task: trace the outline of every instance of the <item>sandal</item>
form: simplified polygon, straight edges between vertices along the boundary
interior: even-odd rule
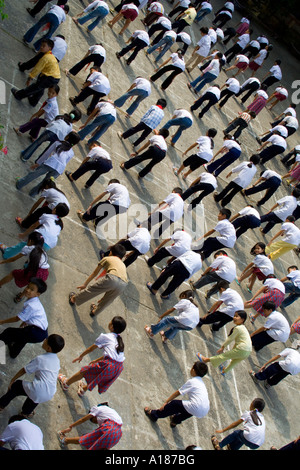
[[[77,393],[79,397],[83,397],[86,392],[86,390],[84,388],[85,384],[83,380],[80,380],[78,386]]]
[[[170,294],[166,296],[160,295],[161,299],[166,300],[170,298]]]
[[[175,428],[177,425],[178,424],[173,421],[175,417],[175,415],[171,415],[173,416],[170,416],[170,426],[171,428]]]
[[[160,332],[162,343],[165,344],[166,344],[168,340],[166,336],[165,335],[164,331],[162,331]]]
[[[57,437],[60,445],[63,449],[66,445],[65,440],[65,435],[60,431],[58,431],[57,433]]]
[[[151,327],[150,327],[146,325],[144,328],[145,331],[148,336],[148,337],[152,339],[154,336],[151,330]]]
[[[21,226],[23,219],[20,217],[16,217],[15,220],[18,225]]]
[[[14,297],[14,302],[16,303],[20,303],[22,301],[23,295],[22,295],[23,293],[21,292]]]
[[[225,372],[225,366],[224,365],[220,365],[219,368],[220,372],[223,377],[226,375]]]
[[[221,450],[220,445],[219,447],[219,442],[215,435],[212,435],[211,437],[211,441],[213,446],[215,450]]]
[[[71,302],[73,301],[71,299],[75,296],[77,295],[73,292],[72,292],[70,293],[69,294],[69,303],[71,306],[75,306],[75,302]]]
[[[146,407],[145,406],[144,411],[146,415],[151,421],[156,422],[156,419],[152,416],[151,412],[153,411],[150,408]]]
[[[77,213],[78,216],[80,220],[83,224],[86,224],[86,222],[83,218],[84,212],[82,210],[78,210]]]
[[[156,294],[152,289],[152,284],[149,282],[148,281],[146,285],[147,287],[150,291],[152,295],[156,295]],[[0,248],[1,250],[1,246]]]
[[[7,248],[7,246],[6,245],[2,243],[1,245],[0,243],[0,250],[2,253],[3,255],[4,253]]]
[[[65,174],[69,180],[69,181],[73,183],[74,181],[75,180],[71,179],[72,172],[66,170],[65,173]]]
[[[203,358],[202,354],[198,353],[196,353],[196,355],[198,359],[200,362],[204,362],[203,359]]]
[[[60,384],[63,391],[67,391],[69,387],[70,386],[66,384],[67,378],[66,376],[60,373],[58,376],[58,380]]]
[[[90,310],[90,315],[91,317],[95,317],[95,313],[97,306],[97,305],[93,303],[92,305],[91,303]]]
[[[254,323],[256,319],[253,314],[250,314],[249,317],[250,323],[253,324],[254,324]]]
[[[240,286],[241,285],[237,278],[235,278],[235,282]]]

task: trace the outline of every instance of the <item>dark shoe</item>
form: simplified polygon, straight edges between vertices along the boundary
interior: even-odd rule
[[[20,101],[20,97],[19,99],[17,95],[18,91],[16,88],[11,88],[11,92],[16,99]]]
[[[70,97],[69,100],[74,107],[78,106],[77,105],[76,101],[75,103],[75,98]]]
[[[120,52],[117,52],[115,53],[117,58],[120,60],[121,58],[120,54],[118,53]]]
[[[36,18],[35,17],[32,13],[32,9],[30,8],[26,8],[27,12],[31,15],[32,18]]]

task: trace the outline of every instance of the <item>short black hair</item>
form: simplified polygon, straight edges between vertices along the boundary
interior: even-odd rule
[[[162,137],[167,138],[169,135],[169,130],[165,129],[166,128],[161,128],[159,131],[159,135],[164,136]]]
[[[295,198],[299,198],[300,196],[300,190],[296,188],[294,188],[292,192],[292,194]]]
[[[199,361],[196,361],[193,366],[193,370],[195,371],[196,375],[200,377],[204,377],[208,372],[208,368],[207,364]]]
[[[111,184],[120,184],[120,181],[117,179],[112,179],[108,182],[109,186]]]
[[[121,259],[125,256],[126,252],[126,248],[122,245],[118,243],[117,243],[110,248],[110,252],[111,252],[113,256],[116,256],[120,258]]]
[[[214,128],[210,128],[209,130],[208,128],[207,134],[209,137],[214,138],[217,134],[217,130]]]
[[[221,208],[219,212],[223,215],[225,215],[228,220],[231,216],[231,212],[230,210],[225,208]]]
[[[217,255],[223,255],[227,256],[227,253],[223,250],[218,250],[214,255],[215,258]]]
[[[69,213],[69,207],[64,203],[59,203],[55,208],[55,213],[58,217],[62,218],[68,215]]]
[[[224,280],[220,280],[217,284],[217,287],[218,289],[222,288],[226,289],[229,288],[230,284],[229,282],[223,279]]]
[[[64,347],[65,345],[65,341],[63,337],[57,334],[52,334],[48,336],[47,341],[48,346],[50,347],[53,353],[57,353],[61,351]]]
[[[167,105],[167,101],[165,99],[161,98],[157,101],[156,105],[161,106],[163,108],[165,108]]]
[[[171,191],[174,193],[180,194],[180,196],[183,192],[182,188],[180,187],[176,187]]]
[[[36,285],[39,293],[42,294],[46,292],[47,290],[47,284],[43,280],[39,278],[34,277],[30,279],[29,283]]]
[[[55,44],[53,40],[48,38],[49,39],[43,39],[41,42],[41,44],[45,43],[46,44],[51,48],[51,50],[53,49]]]
[[[264,309],[269,310],[275,311],[276,307],[275,303],[271,301],[266,301],[262,306],[263,311]]]
[[[200,28],[200,32],[202,32],[204,34],[208,34],[209,29],[207,28],[209,27],[202,27]]]

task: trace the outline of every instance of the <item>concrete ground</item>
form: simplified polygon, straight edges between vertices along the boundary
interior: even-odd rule
[[[198,175],[192,174],[187,182],[173,174],[171,166],[180,164],[182,152],[210,127],[215,127],[219,130],[215,142],[216,152],[222,145],[223,129],[243,108],[236,99],[231,99],[222,111],[213,108],[200,122],[195,113],[194,126],[186,131],[174,148],[169,147],[167,158],[148,175],[142,183],[138,181],[136,168],[124,173],[118,165],[128,158],[132,150],[129,140],[123,143],[118,139],[117,132],[137,123],[148,108],[161,96],[167,98],[168,104],[163,124],[169,119],[176,108],[189,108],[195,98],[187,88],[188,77],[186,73],[178,77],[165,93],[160,90],[161,80],[153,84],[151,97],[144,101],[129,122],[124,115],[124,107],[118,111],[118,120],[103,137],[102,144],[111,154],[115,168],[108,174],[101,177],[90,191],[83,189],[85,177],[72,186],[63,174],[57,182],[71,202],[71,212],[64,222],[65,227],[56,248],[49,253],[51,268],[48,284],[49,289],[41,298],[48,314],[49,332],[62,334],[67,342],[64,350],[60,353],[61,371],[69,376],[78,370],[79,365],[71,362],[77,355],[91,345],[99,334],[107,331],[107,326],[113,315],[120,314],[126,319],[128,326],[124,334],[126,360],[123,374],[101,398],[95,389],[82,399],[78,397],[74,385],[66,395],[59,387],[52,401],[38,407],[33,421],[43,430],[45,450],[59,450],[56,432],[86,414],[92,405],[106,401],[119,412],[124,422],[122,439],[113,450],[181,450],[192,444],[211,450],[210,436],[213,432],[237,420],[255,397],[263,397],[266,402],[265,415],[267,425],[266,440],[261,449],[266,450],[272,445],[282,446],[299,436],[299,421],[296,417],[295,406],[299,399],[299,376],[289,377],[273,389],[266,391],[263,386],[255,386],[248,374],[249,369],[258,367],[291,343],[275,343],[241,363],[225,379],[211,367],[205,381],[210,398],[211,408],[207,416],[201,420],[193,418],[171,431],[168,419],[152,424],[144,415],[143,406],[157,407],[189,378],[189,372],[196,358],[195,353],[199,351],[206,355],[213,355],[220,346],[232,325],[213,336],[208,326],[188,332],[180,332],[174,340],[166,345],[161,344],[159,335],[152,341],[145,336],[144,325],[156,322],[159,315],[176,303],[179,293],[189,285],[185,284],[167,301],[150,296],[145,283],[156,278],[159,273],[158,266],[150,270],[141,256],[128,270],[129,284],[124,294],[94,320],[90,318],[87,305],[73,309],[68,305],[68,293],[82,283],[97,265],[99,249],[107,247],[115,239],[99,240],[92,225],[83,226],[77,218],[76,210],[87,208],[90,202],[105,189],[108,181],[114,176],[128,187],[134,210],[129,210],[129,221],[132,227],[137,203],[145,204],[147,208],[163,199],[178,184],[185,188]],[[33,111],[26,101],[17,102],[10,93],[10,87],[24,88],[26,75],[18,71],[17,62],[31,58],[34,52],[22,43],[22,36],[34,22],[26,11],[27,2],[12,0],[7,3],[8,18],[0,27],[2,59],[0,78],[6,85],[6,104],[0,107],[0,121],[3,126],[4,144],[8,146],[8,155],[0,157],[0,207],[2,218],[0,241],[10,245],[17,243],[19,230],[14,220],[17,215],[25,216],[34,201],[28,194],[28,188],[18,191],[14,189],[16,176],[24,176],[29,169],[31,162],[25,164],[20,161],[19,154],[29,143],[28,137],[17,137],[12,128],[25,122]],[[70,0],[70,15],[57,32],[65,35],[69,47],[60,69],[69,68],[87,52],[87,47],[101,41],[107,50],[107,59],[102,71],[108,76],[112,88],[109,97],[116,100],[138,75],[149,77],[154,71],[153,56],[147,58],[142,51],[131,65],[127,66],[124,59],[118,61],[114,53],[121,49],[132,31],[144,28],[138,18],[121,39],[118,34],[120,24],[112,30],[105,24],[90,34],[72,22],[71,17],[80,12],[87,1]],[[274,113],[264,109],[241,138],[243,160],[247,160],[258,147],[255,137],[268,129],[273,118],[287,106],[286,102],[277,106]],[[283,84],[292,93],[291,84],[300,77],[299,62],[271,38],[274,49],[263,68],[256,74],[260,79],[269,69],[276,58],[282,58]],[[34,357],[42,352],[40,345],[27,345],[15,361],[8,357],[0,369],[0,393],[4,394],[12,376]],[[236,261],[239,273],[250,261],[250,248],[263,236],[256,230],[245,234],[228,254]],[[62,74],[59,102],[61,113],[71,111],[69,97],[75,96],[87,74],[83,72],[72,80]],[[18,289],[12,284],[2,288],[0,297],[1,319],[17,314],[21,309],[12,301]],[[204,215],[202,219],[202,230],[208,230],[216,226],[218,207],[210,195],[204,201]],[[284,277],[288,265],[300,263],[293,251],[274,262],[277,277]],[[19,412],[23,399],[15,399],[0,416],[0,430],[4,429],[10,416]],[[83,143],[75,148],[75,156],[68,166],[72,172],[87,154],[87,146]],[[233,214],[246,205],[246,200],[238,194],[229,206]],[[201,317],[208,307],[201,289],[197,295]],[[297,303],[287,309],[286,315],[290,324],[298,315]],[[278,158],[267,166],[283,174],[287,171]],[[285,184],[276,192],[276,200],[291,192]],[[195,45],[200,36],[199,27],[193,26],[190,31]],[[288,140],[289,150],[299,143],[297,133]],[[247,301],[251,295],[233,283],[232,287],[240,292]],[[274,196],[259,212],[266,213],[275,202]],[[88,432],[91,428],[89,422],[76,430],[80,434]],[[11,265],[1,266],[1,277],[11,271]],[[227,76],[222,72],[215,83],[223,85]],[[87,117],[85,103],[78,106],[83,112],[83,123]],[[202,25],[210,25],[213,18],[212,14],[204,19]],[[219,188],[224,187],[226,172],[219,179]],[[241,15],[236,11],[232,25],[239,22]],[[265,31],[254,26],[253,37]],[[224,2],[216,0],[213,5],[216,11]],[[251,74],[247,71],[239,77],[241,82]],[[167,12],[171,10],[169,2],[163,2]],[[250,333],[255,327],[247,322]],[[264,324],[259,319],[255,328]],[[87,356],[82,364],[90,362]],[[195,69],[191,77],[198,76]],[[158,246],[153,241],[152,249]]]

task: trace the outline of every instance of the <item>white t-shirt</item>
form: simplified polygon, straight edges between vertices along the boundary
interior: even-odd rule
[[[199,49],[195,52],[199,55],[205,57],[207,57],[209,53],[211,45],[211,38],[209,34],[204,34],[206,35],[202,36],[200,40],[198,41],[197,46],[199,46]]]
[[[185,117],[190,119],[193,123],[193,118],[191,114],[191,113],[184,109],[176,109],[173,113],[174,116],[176,116],[176,118],[181,118]]]
[[[116,205],[127,208],[130,206],[131,202],[127,188],[123,185],[119,183],[110,183],[106,189],[106,193],[107,192],[110,194],[109,201],[111,204]]]
[[[148,45],[150,44],[150,40],[149,36],[147,32],[143,30],[136,30],[132,35],[133,38],[137,38],[143,41]]]
[[[163,36],[163,38],[167,38],[165,37],[171,38],[173,42],[175,42],[177,38],[177,33],[175,31],[171,30],[169,31],[167,31]]]
[[[246,206],[246,207],[240,210],[239,209],[239,214],[242,216],[252,215],[253,216],[260,220],[260,216],[259,212],[255,209],[249,206]]]
[[[162,151],[166,152],[167,150],[167,145],[164,137],[160,135],[155,135],[148,140],[150,140],[150,144],[151,146],[155,146],[159,147]]]
[[[192,41],[191,38],[189,34],[185,32],[182,32],[177,34],[177,42],[180,41],[184,43],[185,44],[190,45]]]
[[[236,263],[229,257],[225,255],[220,255],[216,257],[216,258],[211,264],[210,266],[216,274],[222,278],[230,283],[236,278]]]
[[[200,254],[197,253],[191,250],[189,250],[184,253],[177,258],[185,267],[188,271],[190,273],[190,277],[188,279],[201,269],[202,265],[202,260]]]
[[[68,46],[66,42],[63,38],[59,37],[52,37],[54,38],[50,38],[54,41],[54,48],[52,49],[52,53],[56,58],[59,62],[63,59],[67,51]]]
[[[249,58],[247,56],[240,54],[238,55],[236,55],[236,59],[238,59],[238,63],[244,63],[249,64]]]
[[[44,119],[49,123],[53,121],[59,114],[59,109],[57,99],[57,97],[52,97],[54,98],[47,99],[46,102],[45,106],[43,106],[44,113],[43,118]]]
[[[210,161],[213,156],[212,142],[210,137],[206,136],[200,136],[196,141],[198,145],[198,150],[197,155],[202,158],[203,158],[208,161]]]
[[[95,109],[99,110],[99,113],[97,117],[105,115],[112,115],[116,120],[117,115],[115,106],[111,103],[104,101],[100,101],[95,107]]]
[[[270,274],[274,274],[274,267],[272,262],[268,257],[268,256],[261,254],[257,254],[253,260],[254,265],[258,268],[259,268],[262,273],[266,276]]]
[[[287,148],[287,144],[285,138],[280,135],[274,134],[276,135],[272,135],[268,140],[269,143],[270,141],[273,145],[277,145],[281,147],[285,150]]]
[[[286,115],[288,113],[292,113],[290,114],[294,117],[296,117],[296,112],[294,108],[290,107],[286,108],[288,109],[285,109],[283,113]]]
[[[45,198],[49,208],[53,210],[58,204],[62,203],[66,204],[68,208],[70,208],[70,204],[65,195],[61,192],[54,188],[48,188],[50,189],[46,189],[41,192],[41,197]]]
[[[268,51],[266,49],[262,49],[259,53],[258,58],[257,56],[254,60],[254,62],[257,64],[261,66],[263,63],[267,55]]]
[[[98,425],[100,425],[106,420],[110,420],[120,425],[124,424],[123,423],[122,419],[116,411],[108,406],[104,405],[99,405],[97,406],[95,405],[90,409],[89,414],[95,417],[96,417]]]
[[[100,158],[103,159],[112,161],[111,160],[111,158],[108,152],[101,147],[99,146],[92,148],[88,154],[87,157],[91,159],[91,160],[95,160]]]
[[[107,3],[101,0],[95,0],[85,8],[84,12],[89,12],[87,11],[93,10],[101,6],[102,7],[106,8],[109,12],[109,8],[107,4]]]
[[[171,56],[172,62],[174,66],[180,68],[183,72],[185,69],[185,63],[183,57],[181,60],[177,53],[172,53]]]
[[[220,235],[216,237],[218,241],[228,248],[233,248],[235,244],[236,240],[236,233],[235,229],[233,225],[228,219],[225,219],[218,222],[214,229],[215,231],[219,232]]]
[[[279,203],[279,208],[274,211],[274,212],[278,218],[284,222],[288,216],[292,214],[297,207],[297,200],[294,196],[290,195],[292,196],[286,196],[277,201],[278,205]]]
[[[281,176],[276,172],[272,170],[267,170],[263,172],[262,177],[263,178],[268,179],[272,177],[275,177],[281,180]]]
[[[151,93],[151,86],[150,81],[144,78],[138,77],[138,78],[134,80],[134,82],[136,85],[136,89],[140,89],[145,91],[148,93],[148,97]]]
[[[171,30],[172,26],[172,25],[171,21],[167,18],[163,16],[161,16],[161,18],[160,16],[156,22],[156,24],[161,24],[165,29],[170,30]]]
[[[206,93],[213,93],[219,100],[220,98],[221,91],[220,88],[219,88],[215,86],[210,86],[212,87],[209,87],[203,92],[201,96],[202,96]]]
[[[230,78],[226,80],[227,89],[230,91],[231,91],[236,94],[237,93],[239,92],[240,88],[240,84],[238,80],[234,78]]]
[[[234,315],[236,311],[240,310],[244,310],[244,302],[242,298],[238,292],[230,288],[227,288],[221,295],[219,299],[221,301],[225,304],[225,307],[221,306],[219,309],[219,311],[233,318]]]
[[[104,63],[103,61],[104,64],[106,60],[106,51],[103,46],[97,44],[95,45],[94,45],[89,48],[89,52],[92,54],[97,54],[101,55],[104,59]]]
[[[53,248],[56,246],[61,229],[60,225],[54,223],[60,219],[54,214],[44,214],[40,217],[39,222],[41,225],[36,231],[40,233],[44,238],[44,242],[51,248]]]
[[[26,323],[28,325],[33,325],[38,327],[45,331],[48,327],[48,323],[46,313],[43,306],[40,301],[38,297],[33,298],[29,299],[24,302],[24,306],[22,310],[18,315],[21,321]]]
[[[177,257],[190,250],[191,249],[192,237],[186,232],[182,230],[177,230],[172,234],[170,238],[174,242],[172,246],[166,247],[166,249],[172,256]]]
[[[225,139],[223,143],[223,147],[227,148],[229,150],[233,148],[236,148],[237,150],[241,151],[241,147],[235,140],[231,139]]]
[[[171,194],[167,196],[163,201],[169,205],[166,208],[159,210],[164,216],[174,222],[178,220],[182,217],[184,208],[184,202],[182,198],[179,194],[175,193],[171,193]]]
[[[57,135],[59,141],[63,141],[67,135],[71,132],[73,127],[72,124],[69,124],[62,119],[58,119],[51,122],[46,126],[46,130],[48,130],[52,132]]]
[[[280,312],[274,311],[268,316],[266,321],[264,327],[268,329],[267,334],[276,341],[280,341],[284,343],[289,338],[290,332],[290,326],[288,322],[284,316]]]
[[[64,10],[64,9],[57,5],[53,5],[55,6],[50,7],[48,11],[48,13],[50,13],[54,15],[58,18],[59,24],[60,24],[66,20],[66,14]]]
[[[208,34],[211,40],[211,46],[215,44],[217,41],[217,35],[216,31],[212,28],[209,28]]]
[[[203,183],[210,184],[216,189],[218,184],[217,181],[217,180],[212,174],[208,173],[202,173],[200,176],[200,183]]]
[[[39,266],[40,269],[49,269],[48,258],[46,252],[43,252],[40,259]],[[30,253],[34,250],[35,246],[34,245],[28,246],[27,245],[22,248],[21,253],[22,255],[27,256],[29,257]]]
[[[105,334],[101,333],[99,337],[96,339],[94,344],[100,349],[103,349],[104,355],[104,357],[109,357],[114,360],[118,362],[124,362],[125,358],[124,352],[122,352],[118,353],[116,348],[118,347],[117,336],[115,333],[109,333]]]
[[[299,288],[300,288],[300,271],[298,270],[294,270],[287,274],[288,279],[290,279],[295,286]]]
[[[5,429],[0,436],[0,440],[9,444],[12,450],[44,450],[43,439],[43,434],[40,428],[25,418],[20,421],[16,421],[8,425]]]
[[[88,87],[97,92],[103,93],[106,95],[108,95],[111,89],[109,80],[108,79],[105,75],[100,72],[94,72],[88,77],[88,81],[92,83]]]
[[[274,278],[269,278],[271,279],[266,279],[263,284],[265,286],[263,287],[268,287],[269,290],[277,289],[281,291],[281,292],[285,294],[285,287],[283,283],[278,279]]]
[[[297,130],[299,126],[299,124],[297,118],[292,116],[286,116],[283,120],[285,126],[291,127],[296,129]]]
[[[282,74],[281,69],[279,66],[280,65],[273,65],[275,66],[271,67],[270,72],[271,72],[271,76],[273,76],[279,80],[283,79],[282,78]]]
[[[234,182],[242,188],[245,188],[250,185],[251,182],[257,170],[256,166],[253,163],[249,162],[242,162],[241,164],[236,167],[232,169],[232,173],[239,173],[237,177],[233,179]],[[247,165],[251,164],[251,167]]]
[[[285,242],[295,245],[299,245],[300,241],[300,231],[298,227],[293,223],[289,222],[285,222],[281,227],[285,232],[282,239]]]
[[[176,315],[176,320],[180,323],[187,327],[194,328],[196,327],[199,322],[199,310],[197,306],[193,304],[190,300],[186,299],[181,299],[174,307],[178,313],[178,315]]]
[[[240,35],[238,40],[237,42],[238,46],[239,44],[241,48],[244,49],[250,41],[250,35],[247,33]]]
[[[210,408],[210,406],[207,389],[202,378],[197,376],[188,380],[179,390],[180,394],[188,396],[188,400],[183,400],[182,403],[187,412],[196,417],[199,418],[206,416]]]
[[[57,386],[57,378],[60,368],[60,362],[56,354],[52,353],[45,353],[35,358],[28,364],[24,368],[27,374],[34,374],[34,378],[33,382],[23,380],[22,383],[24,390],[29,397],[36,403],[42,403],[51,400],[56,392]]]
[[[300,371],[300,356],[299,352],[293,349],[289,348],[285,348],[281,353],[279,353],[283,360],[279,360],[279,364],[284,371],[288,372],[292,375],[297,375]]]
[[[203,74],[204,73],[208,71],[211,74],[217,77],[219,77],[218,76],[220,72],[220,63],[219,59],[212,59],[212,60],[208,66],[203,70]]]
[[[243,425],[244,429],[243,434],[246,440],[254,444],[260,446],[264,443],[265,437],[265,420],[263,416],[260,412],[255,412],[260,420],[261,425],[256,425],[253,421],[250,411],[246,411],[242,414],[241,418],[243,421]]]
[[[136,249],[142,254],[144,254],[148,252],[150,248],[151,236],[151,235],[147,229],[143,227],[138,227],[132,231],[128,233],[128,238],[132,246]]]

